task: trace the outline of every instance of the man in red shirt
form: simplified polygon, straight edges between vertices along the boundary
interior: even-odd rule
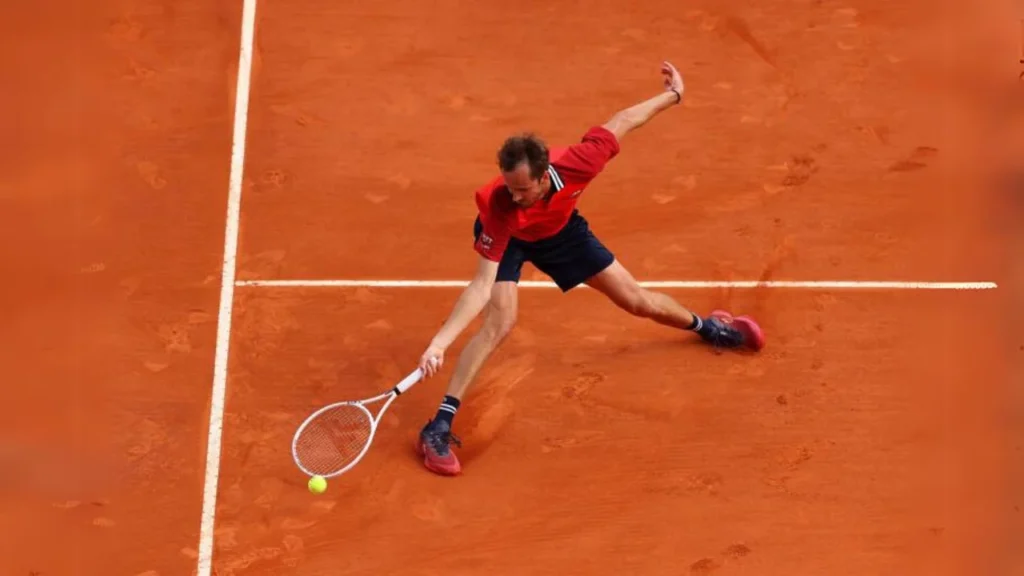
[[[616,113],[603,125],[590,128],[576,145],[549,149],[534,135],[508,137],[496,156],[501,173],[474,193],[479,214],[474,227],[474,248],[478,255],[478,272],[457,300],[453,311],[421,357],[419,365],[427,378],[434,375],[443,362],[444,352],[478,314],[486,307],[483,325],[461,353],[444,398],[435,417],[421,430],[418,446],[426,467],[437,474],[456,475],[462,470],[450,444],[460,442],[451,432],[453,419],[464,394],[485,361],[511,331],[517,315],[517,285],[523,264],[528,260],[551,278],[564,293],[583,283],[603,293],[626,312],[672,327],[693,331],[714,346],[760,349],[764,343],[763,332],[751,318],[714,310],[706,319],[694,314],[667,295],[643,289],[591,231],[586,220],[577,212],[576,203],[587,186],[620,151],[620,139],[681,100],[684,82],[670,62],[662,65],[665,90],[656,96]]]

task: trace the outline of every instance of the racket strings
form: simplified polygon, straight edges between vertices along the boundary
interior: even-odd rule
[[[350,464],[358,457],[370,440],[373,425],[370,415],[361,407],[354,405],[342,405],[322,413],[308,423],[296,441],[295,448],[295,456],[304,468],[314,474],[325,475],[336,473]]]

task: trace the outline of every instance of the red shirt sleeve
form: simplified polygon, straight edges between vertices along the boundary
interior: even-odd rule
[[[559,162],[559,171],[566,176],[570,176],[578,180],[589,181],[598,175],[610,160],[617,156],[620,151],[620,146],[614,134],[602,126],[594,126],[585,133],[580,142],[569,147]]]
[[[481,228],[475,239],[474,246],[475,251],[488,260],[499,262],[502,258],[511,238],[511,231],[507,218],[507,211],[502,209],[494,187],[492,186],[481,190],[476,193],[476,200],[479,212],[479,220],[481,224]]]

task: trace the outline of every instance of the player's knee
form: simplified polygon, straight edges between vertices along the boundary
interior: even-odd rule
[[[497,326],[496,331],[496,341],[503,341],[512,331],[515,325],[516,319],[515,315],[503,316]]]
[[[626,297],[623,306],[628,313],[635,316],[643,318],[649,318],[655,315],[657,310],[654,300],[651,294],[642,289],[637,289],[629,293]]]
[[[494,310],[489,316],[484,328],[486,334],[494,346],[501,342],[510,334],[514,327],[516,320],[516,315],[514,311]]]
[[[495,299],[490,302],[484,328],[485,332],[493,344],[497,345],[509,335],[514,327],[517,319],[517,308],[514,302],[504,301],[501,299]]]

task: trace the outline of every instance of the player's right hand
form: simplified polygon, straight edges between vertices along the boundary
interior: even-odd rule
[[[421,357],[418,366],[424,373],[424,378],[429,378],[435,375],[440,369],[443,364],[444,358],[444,349],[432,344],[426,350]]]

